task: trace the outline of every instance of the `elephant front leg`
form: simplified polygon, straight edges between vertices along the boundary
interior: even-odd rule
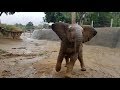
[[[80,48],[79,51],[78,55],[78,59],[80,62],[81,67],[81,71],[86,71],[86,70],[83,59],[82,48]]]
[[[56,65],[56,70],[58,73],[61,69],[61,66],[63,59],[65,55],[64,52],[66,49],[66,44],[63,42],[61,42],[61,45],[58,57]]]
[[[75,54],[70,57],[70,61],[67,66],[66,74],[65,77],[72,77],[72,74],[71,74],[75,63],[78,57],[78,54],[77,53]]]
[[[56,66],[56,70],[58,73],[61,69],[61,65],[64,57],[63,53],[59,53]]]

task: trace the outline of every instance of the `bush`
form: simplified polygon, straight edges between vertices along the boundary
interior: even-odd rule
[[[6,31],[18,31],[18,32],[23,30],[13,25],[0,24],[1,29],[2,28]]]
[[[19,28],[13,25],[0,24],[0,33],[3,35],[0,37],[14,38],[12,39],[16,38],[20,38],[20,36],[22,33],[23,32],[22,29]]]

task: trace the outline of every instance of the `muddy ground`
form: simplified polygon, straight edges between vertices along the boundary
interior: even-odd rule
[[[29,37],[26,33],[25,37],[23,33],[20,40],[4,39],[0,39],[0,78],[64,78],[66,67],[64,67],[65,63],[65,61],[63,61],[62,68],[60,72],[56,72],[55,69],[56,60],[57,58],[60,45],[60,42],[56,41],[39,40],[31,39]],[[76,62],[72,73],[73,77],[74,78],[119,78],[120,76],[120,48],[113,48],[98,46],[87,45],[83,45],[83,56],[87,71],[81,71],[80,64],[77,60]]]

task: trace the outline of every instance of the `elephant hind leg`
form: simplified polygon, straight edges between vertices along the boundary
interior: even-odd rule
[[[69,57],[67,56],[65,56],[65,60],[66,62],[65,66],[66,68],[69,62]]]

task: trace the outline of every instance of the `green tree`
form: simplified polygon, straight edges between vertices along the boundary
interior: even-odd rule
[[[26,26],[21,24],[16,23],[14,26],[15,26],[22,29],[22,30],[26,30]]]
[[[71,12],[45,12],[46,15],[45,16],[44,21],[49,22],[47,23],[52,22],[56,22],[63,21],[61,22],[71,23]],[[85,16],[86,12],[77,12],[76,15],[76,21],[79,22],[84,18],[85,18],[84,16],[83,18],[83,14]]]
[[[26,29],[29,30],[34,29],[34,26],[32,22],[28,22],[26,25]]]
[[[51,22],[55,22],[64,21],[64,19],[65,19],[63,14],[60,12],[45,12],[46,15],[44,21],[49,22],[47,23]]]
[[[99,16],[97,18],[97,22],[96,20],[94,26],[97,27],[110,27],[111,17],[112,19],[110,12],[99,12],[98,14]]]
[[[113,20],[113,26],[116,27],[120,27],[120,12],[111,12]]]
[[[62,13],[64,17],[63,22],[70,23],[71,23],[71,12],[60,12]]]
[[[92,12],[90,13],[85,17],[84,24],[89,24],[90,25],[93,19],[94,23],[93,25],[95,26],[93,27],[109,27],[110,25],[111,20],[112,16],[110,12]]]

